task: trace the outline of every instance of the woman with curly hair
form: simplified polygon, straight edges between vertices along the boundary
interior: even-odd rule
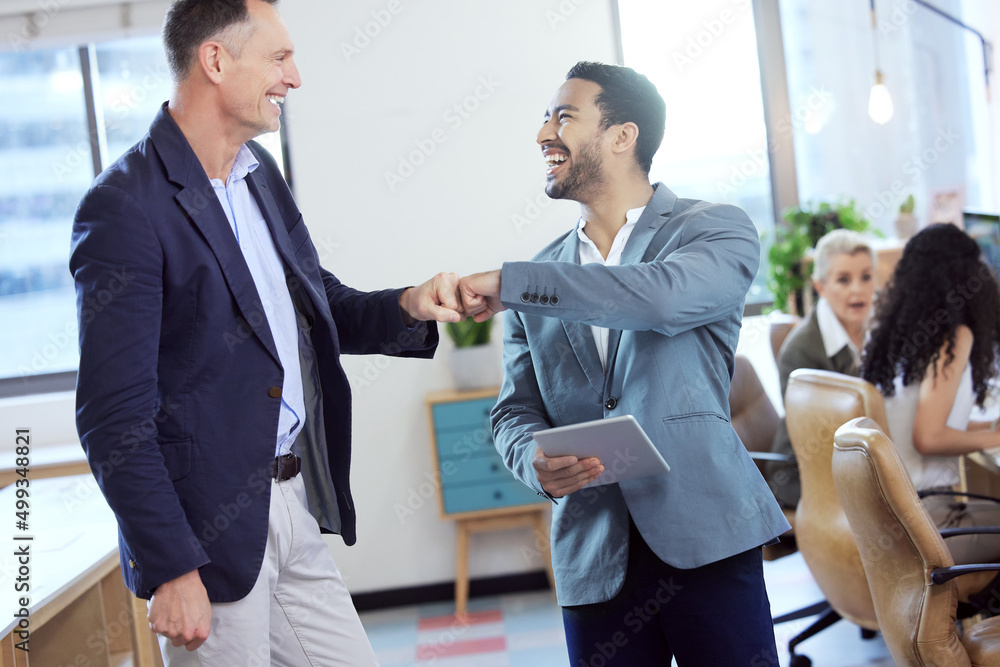
[[[982,406],[991,381],[997,374],[998,348],[1000,344],[1000,287],[991,268],[981,261],[979,245],[956,226],[936,223],[919,232],[907,244],[890,281],[878,299],[871,334],[863,353],[862,377],[876,385],[884,395],[890,435],[929,514],[938,526],[1000,525],[1000,503],[951,493],[960,480],[958,455],[1000,446],[1000,432],[985,424],[969,423],[973,404]],[[1000,537],[974,535],[948,539],[948,544],[956,563],[996,561],[1000,555]]]

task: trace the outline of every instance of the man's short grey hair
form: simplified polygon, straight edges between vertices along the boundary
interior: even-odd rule
[[[184,82],[196,61],[199,47],[206,41],[217,40],[237,59],[242,55],[242,50],[257,27],[251,18],[247,4],[248,0],[174,0],[167,12],[162,31],[164,47],[172,77],[175,83]],[[278,0],[261,0],[274,6]]]
[[[827,233],[818,241],[814,254],[814,263],[813,278],[821,282],[826,281],[834,257],[841,254],[852,255],[861,252],[867,253],[871,259],[874,272],[876,257],[867,237],[860,233],[845,229],[838,229]]]

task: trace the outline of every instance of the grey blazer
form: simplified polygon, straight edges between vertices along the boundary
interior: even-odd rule
[[[551,548],[560,605],[588,604],[610,600],[623,585],[628,559],[629,514],[649,546],[665,562],[681,569],[698,567],[768,543],[790,528],[768,488],[729,422],[728,396],[745,296],[759,264],[760,247],[756,229],[743,211],[735,207],[679,198],[660,183],[625,247],[620,266],[579,265],[577,232],[570,230],[529,261],[503,264],[501,301],[510,309],[505,316],[503,385],[491,418],[497,448],[516,477],[541,493],[542,489],[532,467],[535,450],[532,433],[541,429],[631,413],[637,419],[672,468],[667,474],[577,491],[554,505]],[[589,325],[609,327],[608,369],[603,371]]]

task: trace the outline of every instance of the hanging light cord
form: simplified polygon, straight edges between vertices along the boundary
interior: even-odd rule
[[[989,82],[992,69],[991,63],[992,57],[992,44],[977,30],[966,24],[959,19],[930,4],[924,0],[913,0],[915,4],[922,6],[949,21],[954,23],[976,35],[979,39],[981,43],[983,51],[984,74],[986,85],[987,100],[989,101],[990,97],[990,89]],[[874,17],[874,0],[871,0],[873,15]]]

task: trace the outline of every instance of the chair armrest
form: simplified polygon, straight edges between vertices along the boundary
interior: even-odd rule
[[[762,452],[750,451],[749,454],[753,460],[771,461],[775,461],[787,463],[795,463],[796,459],[794,455],[784,454],[769,452]]]
[[[1000,563],[993,563],[989,564],[971,564],[934,568],[930,574],[930,579],[933,584],[942,584],[961,575],[975,573],[995,571],[1000,571]]]
[[[962,496],[970,498],[985,500],[993,502],[1000,503],[1000,498],[979,494],[956,491],[930,489],[926,489],[918,492],[918,497],[922,499],[929,496],[940,495]]]
[[[1000,534],[1000,526],[968,526],[966,527],[948,528],[940,529],[940,534],[943,539],[957,536],[977,534]]]

